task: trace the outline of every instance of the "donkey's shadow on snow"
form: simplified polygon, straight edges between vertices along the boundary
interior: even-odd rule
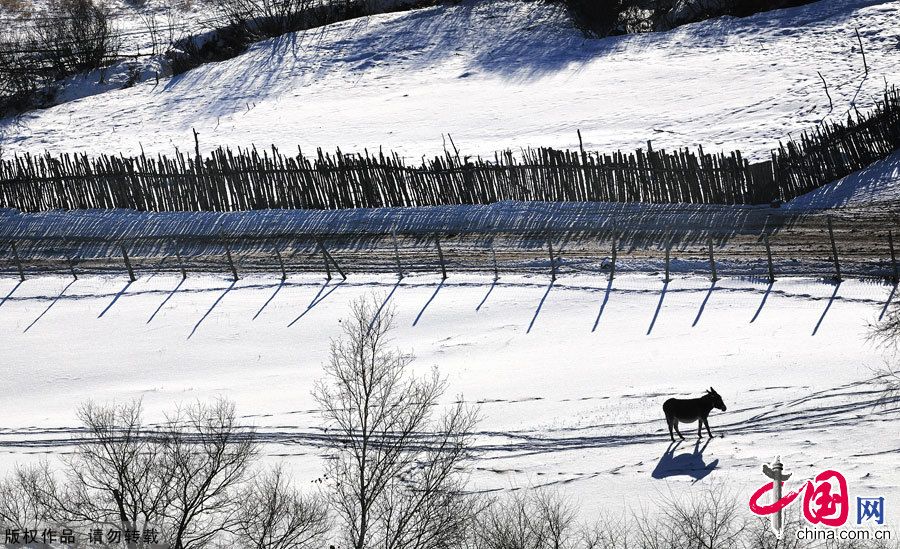
[[[663,479],[678,476],[687,476],[697,481],[702,479],[709,475],[718,465],[718,458],[706,464],[703,454],[712,439],[706,438],[701,448],[701,439],[697,438],[692,451],[686,451],[676,455],[675,452],[684,441],[671,442],[651,474],[653,479]]]

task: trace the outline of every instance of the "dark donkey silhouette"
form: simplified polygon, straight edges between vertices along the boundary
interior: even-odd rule
[[[726,412],[726,407],[721,396],[711,387],[702,397],[691,399],[684,399],[670,398],[664,402],[663,408],[672,441],[674,442],[673,427],[681,439],[685,439],[678,428],[679,422],[690,423],[698,420],[698,437],[702,439],[702,429],[705,425],[710,438],[713,438],[708,421],[708,416],[714,407]]]

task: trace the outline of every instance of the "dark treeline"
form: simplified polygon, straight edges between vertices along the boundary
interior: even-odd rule
[[[892,88],[872,112],[807,133],[773,151],[771,161],[750,164],[738,150],[729,154],[686,150],[668,152],[647,147],[628,154],[620,152],[610,154],[544,148],[524,150],[520,156],[506,150],[490,159],[462,157],[448,153],[411,167],[395,154],[327,154],[286,156],[277,149],[217,149],[209,157],[180,153],[168,156],[23,155],[0,161],[0,206],[31,212],[55,209],[124,208],[145,211],[234,211],[275,208],[298,209],[326,209],[468,204],[485,204],[504,200],[748,204],[761,204],[776,200],[788,200],[862,168],[900,148],[900,93]]]

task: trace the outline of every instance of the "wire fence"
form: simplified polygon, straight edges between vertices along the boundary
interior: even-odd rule
[[[424,227],[418,230],[285,230],[257,231],[252,225],[228,232],[201,234],[175,230],[119,237],[49,234],[3,235],[0,240],[0,274],[22,278],[47,274],[91,274],[128,276],[133,280],[147,274],[221,273],[236,280],[249,273],[278,273],[284,278],[295,273],[319,273],[330,279],[360,273],[393,273],[400,277],[417,272],[447,276],[462,273],[502,274],[517,273],[557,276],[575,274],[614,276],[618,272],[658,273],[668,279],[673,273],[697,273],[716,279],[727,276],[771,281],[780,276],[809,276],[832,280],[851,278],[897,281],[898,267],[894,236],[900,233],[900,222],[889,212],[876,213],[851,209],[811,215],[778,215],[756,207],[732,214],[732,223],[709,224],[711,217],[678,215],[682,222],[665,226],[652,219],[611,224],[587,221],[552,227],[502,227],[496,230],[459,231]]]

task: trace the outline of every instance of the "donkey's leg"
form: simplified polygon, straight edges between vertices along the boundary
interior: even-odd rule
[[[702,439],[702,430],[704,422],[704,418],[701,416],[698,420],[698,438]]]
[[[703,421],[704,424],[705,422],[706,429],[708,433],[710,438],[713,438],[708,421],[708,418],[704,418]]]
[[[668,428],[672,442],[676,442],[675,441],[673,433],[673,419],[672,417],[667,415],[666,418]]]
[[[677,419],[673,419],[673,423],[675,431],[683,441],[685,438],[678,428],[679,423]]]

